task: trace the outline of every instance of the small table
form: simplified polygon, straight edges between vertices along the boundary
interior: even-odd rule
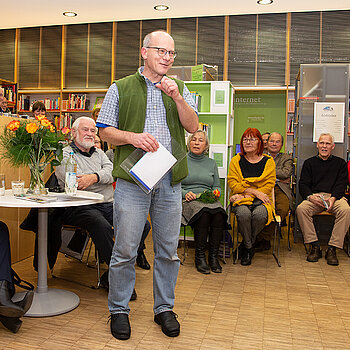
[[[39,317],[52,316],[62,314],[70,311],[76,308],[80,304],[80,299],[75,293],[60,289],[48,288],[47,281],[47,239],[48,217],[48,209],[58,207],[67,207],[89,205],[104,202],[104,195],[86,191],[77,191],[77,195],[69,198],[63,193],[50,193],[49,196],[53,197],[57,197],[57,200],[43,203],[39,203],[34,201],[19,199],[12,195],[12,190],[5,190],[5,196],[0,196],[0,207],[31,208],[38,208],[38,281],[31,307],[24,316]],[[25,293],[17,293],[13,299],[14,301],[22,299]]]

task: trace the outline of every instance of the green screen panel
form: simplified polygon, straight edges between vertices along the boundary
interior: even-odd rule
[[[225,144],[226,142],[226,115],[206,115],[200,114],[199,119],[200,122],[211,125],[210,126],[209,135],[210,140],[209,140],[211,144]]]
[[[196,91],[201,97],[201,106],[200,111],[203,112],[209,112],[210,110],[210,94],[211,84],[209,83],[191,83],[185,82],[185,83],[190,92]]]
[[[285,136],[286,126],[285,116],[286,110],[286,97],[285,92],[261,91],[257,91],[253,92],[243,92],[245,93],[236,92],[234,99],[235,99],[234,122],[234,144],[239,144],[243,132],[249,127],[258,129],[262,134],[266,132],[278,132]]]

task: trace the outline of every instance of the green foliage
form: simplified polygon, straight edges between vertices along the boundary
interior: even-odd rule
[[[197,195],[197,200],[206,203],[213,203],[217,201],[218,199],[218,197],[214,195],[213,191],[207,190],[201,193],[202,194]]]

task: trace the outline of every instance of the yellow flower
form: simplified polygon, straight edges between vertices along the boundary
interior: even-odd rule
[[[36,118],[36,119],[40,121],[46,117],[42,115],[38,115],[34,117]]]
[[[50,126],[50,132],[55,132],[55,128],[52,123]]]
[[[42,118],[40,121],[41,125],[45,127],[49,127],[51,124],[51,122],[46,118]]]
[[[20,125],[20,122],[15,120],[11,121],[7,126],[7,130],[8,129],[12,131],[14,131],[18,129]]]
[[[26,126],[26,131],[31,134],[35,133],[38,129],[38,125],[35,123],[28,123]]]

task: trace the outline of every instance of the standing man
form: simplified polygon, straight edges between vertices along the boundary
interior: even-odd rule
[[[299,181],[299,190],[301,195],[304,200],[296,209],[297,216],[304,238],[304,243],[311,243],[312,246],[307,257],[307,261],[312,262],[316,262],[322,257],[322,253],[316,232],[313,224],[313,220],[312,216],[323,211],[329,212],[335,215],[335,224],[330,238],[325,256],[328,264],[336,266],[339,264],[336,254],[336,248],[343,249],[343,242],[350,223],[350,208],[344,197],[347,184],[347,166],[345,160],[330,153],[335,148],[334,139],[332,135],[328,133],[322,133],[317,143],[318,155],[305,160],[302,169]]]
[[[129,339],[131,331],[128,316],[130,309],[128,304],[135,282],[135,262],[138,244],[149,212],[150,213],[155,255],[153,277],[154,311],[154,321],[161,325],[163,333],[171,337],[179,336],[180,328],[176,315],[172,310],[174,306],[175,288],[180,263],[177,254],[178,238],[182,212],[180,183],[188,174],[186,159],[177,164],[149,194],[145,193],[119,165],[130,155],[136,147],[148,152],[156,151],[160,143],[171,152],[173,139],[185,150],[184,129],[192,133],[198,129],[198,119],[196,108],[187,88],[182,81],[168,78],[166,74],[173,64],[176,54],[173,37],[163,31],[155,31],[145,36],[141,52],[145,64],[135,74],[119,80],[112,84],[107,93],[97,120],[102,139],[116,145],[113,174],[117,179],[114,197],[115,242],[110,267],[109,309],[111,314],[111,334],[118,339]]]
[[[293,198],[290,186],[290,179],[293,172],[293,161],[291,156],[286,153],[282,153],[280,152],[283,145],[283,137],[280,133],[274,132],[270,134],[267,145],[268,154],[272,156],[275,162],[276,168],[276,183],[274,188],[275,202],[275,212],[280,216],[282,221],[285,219],[288,213],[289,209],[293,207]],[[256,239],[255,251],[269,250],[271,246],[270,241],[274,233],[274,224],[270,224],[263,229]]]

